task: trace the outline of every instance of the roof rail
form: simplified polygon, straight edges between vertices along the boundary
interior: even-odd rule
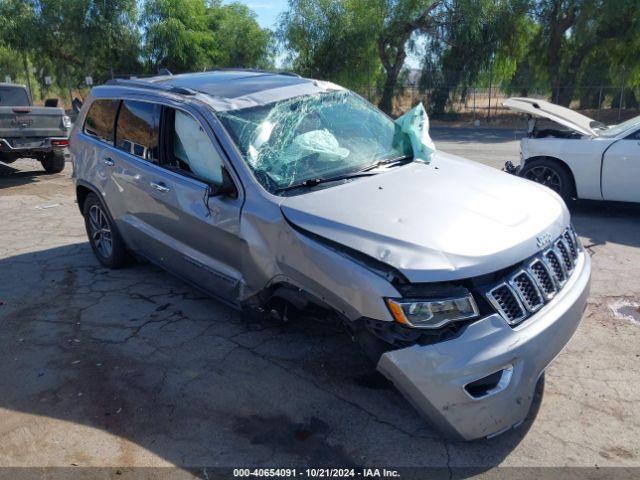
[[[117,78],[108,80],[104,85],[109,85],[126,86],[146,89],[163,91],[176,94],[185,95],[195,95],[197,91],[184,87],[174,86],[155,83],[137,79],[121,79]]]
[[[282,70],[269,70],[254,68],[229,67],[220,67],[218,68],[213,68],[210,72],[217,71],[239,71],[260,73],[271,74],[275,74],[291,76],[301,78],[301,76],[293,72],[286,71]]]

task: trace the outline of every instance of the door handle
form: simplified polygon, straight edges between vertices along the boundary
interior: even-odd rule
[[[170,191],[170,187],[169,187],[165,184],[162,182],[157,183],[155,182],[150,182],[150,186],[155,189],[163,193],[166,192]]]
[[[115,163],[112,158],[108,157],[106,157],[103,159],[103,163],[108,166],[110,166],[110,167],[115,165]]]

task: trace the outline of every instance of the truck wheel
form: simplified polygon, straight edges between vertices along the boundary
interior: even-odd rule
[[[132,263],[132,259],[126,249],[124,242],[117,229],[113,221],[101,201],[95,193],[89,193],[86,198],[83,207],[83,213],[85,221],[85,225],[89,239],[90,244],[94,253],[102,265],[106,267],[115,269],[124,267]]]
[[[65,164],[65,159],[64,152],[56,150],[47,154],[41,161],[43,167],[47,173],[57,173],[61,172],[64,168]]]
[[[570,202],[574,196],[573,181],[571,175],[562,165],[555,161],[547,159],[537,159],[526,163],[519,173],[520,176],[546,186],[560,195],[566,203]]]
[[[0,163],[9,164],[15,162],[16,158],[5,155],[4,156],[1,152],[0,154]]]

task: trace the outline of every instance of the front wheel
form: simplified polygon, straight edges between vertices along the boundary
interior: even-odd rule
[[[43,167],[47,173],[57,173],[61,172],[64,168],[65,164],[65,159],[64,152],[60,150],[54,150],[46,155],[41,161]]]
[[[571,175],[563,166],[556,162],[548,159],[538,159],[526,163],[519,173],[521,177],[528,179],[548,187],[560,195],[567,204],[572,199],[574,194],[573,189],[573,183]]]
[[[113,269],[121,268],[130,264],[132,260],[126,249],[125,245],[113,221],[107,212],[106,209],[96,194],[90,193],[85,200],[83,210],[85,225],[89,239],[90,244],[94,253],[102,265]]]

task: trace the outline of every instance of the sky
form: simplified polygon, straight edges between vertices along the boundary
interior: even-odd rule
[[[287,0],[275,0],[271,1],[261,0],[239,0],[245,4],[257,14],[257,20],[261,27],[266,28],[274,29],[277,20],[277,16],[282,12],[286,10],[288,4]]]

